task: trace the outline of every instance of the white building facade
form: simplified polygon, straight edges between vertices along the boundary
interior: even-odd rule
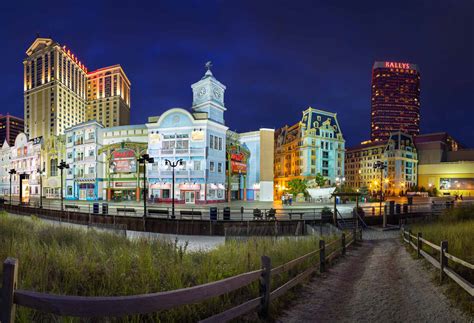
[[[102,134],[103,125],[94,120],[76,125],[65,130],[66,142],[66,163],[70,166],[65,176],[66,180],[65,186],[66,188],[64,198],[74,200],[97,200],[102,199],[103,181],[104,173],[103,160],[103,156],[99,154],[103,139]]]

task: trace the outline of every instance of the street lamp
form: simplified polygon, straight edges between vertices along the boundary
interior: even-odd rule
[[[43,175],[45,171],[44,168],[42,171],[39,167],[37,170],[37,174],[39,175],[40,183],[40,207],[41,209],[43,205],[42,204],[42,175]]]
[[[10,175],[10,205],[12,205],[12,176],[17,173],[15,169],[10,169],[9,173]]]
[[[154,158],[152,158],[148,155],[150,154],[143,154],[138,160],[139,164],[143,164],[143,192],[144,210],[144,214],[143,216],[145,220],[147,214],[146,203],[146,178],[146,163],[154,163]]]
[[[60,169],[61,177],[61,190],[60,194],[61,202],[61,211],[63,211],[63,171],[64,169],[68,169],[71,167],[64,161],[62,159],[58,166],[58,169]]]
[[[165,165],[172,167],[172,213],[171,218],[174,219],[175,217],[175,200],[174,202],[175,196],[175,192],[174,194],[175,188],[175,168],[178,166],[182,166],[183,164],[183,159],[180,159],[174,162],[171,161],[167,159],[165,159]]]
[[[379,169],[380,171],[380,201],[379,210],[380,214],[382,214],[382,210],[383,190],[383,172],[387,167],[382,161],[378,161],[374,163],[373,168],[375,169]],[[386,227],[386,215],[384,211],[383,218],[383,227]]]

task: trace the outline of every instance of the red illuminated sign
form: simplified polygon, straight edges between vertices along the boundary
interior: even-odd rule
[[[385,62],[385,67],[388,68],[396,68],[405,69],[409,69],[411,68],[409,63],[390,62],[389,62]]]

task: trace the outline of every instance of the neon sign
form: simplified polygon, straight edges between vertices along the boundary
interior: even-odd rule
[[[405,63],[391,62],[385,62],[385,67],[388,68],[394,68],[409,69],[411,68],[409,63]]]

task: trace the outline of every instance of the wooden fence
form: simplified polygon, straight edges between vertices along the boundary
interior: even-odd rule
[[[440,270],[440,281],[442,282],[445,275],[450,278],[472,296],[474,296],[474,285],[462,277],[451,268],[448,265],[448,260],[474,271],[474,265],[456,257],[448,252],[448,241],[441,241],[439,246],[423,238],[420,231],[416,236],[412,234],[410,230],[405,230],[402,226],[401,232],[404,241],[417,251],[418,258],[422,256],[436,268]],[[439,253],[439,261],[429,253],[423,250],[423,244],[429,247],[434,251]]]
[[[156,293],[130,296],[103,297],[63,296],[17,289],[18,272],[19,268],[17,259],[11,258],[6,259],[3,265],[3,282],[0,297],[0,322],[5,323],[13,322],[15,318],[15,306],[23,306],[32,309],[61,316],[84,317],[120,317],[129,315],[148,314],[181,306],[196,303],[231,292],[244,287],[259,280],[259,297],[249,300],[244,303],[203,320],[201,322],[225,322],[257,309],[261,317],[267,317],[270,302],[305,280],[317,271],[324,272],[327,263],[337,256],[345,253],[348,246],[362,238],[362,231],[358,232],[343,233],[340,238],[326,244],[324,240],[319,241],[319,248],[307,254],[274,268],[271,267],[271,258],[262,255],[261,262],[261,269],[241,274],[221,280],[188,288]],[[311,261],[309,268],[300,273],[290,280],[272,291],[270,289],[270,282],[273,276],[285,273],[305,261]],[[313,256],[318,258],[317,264],[311,262]]]

